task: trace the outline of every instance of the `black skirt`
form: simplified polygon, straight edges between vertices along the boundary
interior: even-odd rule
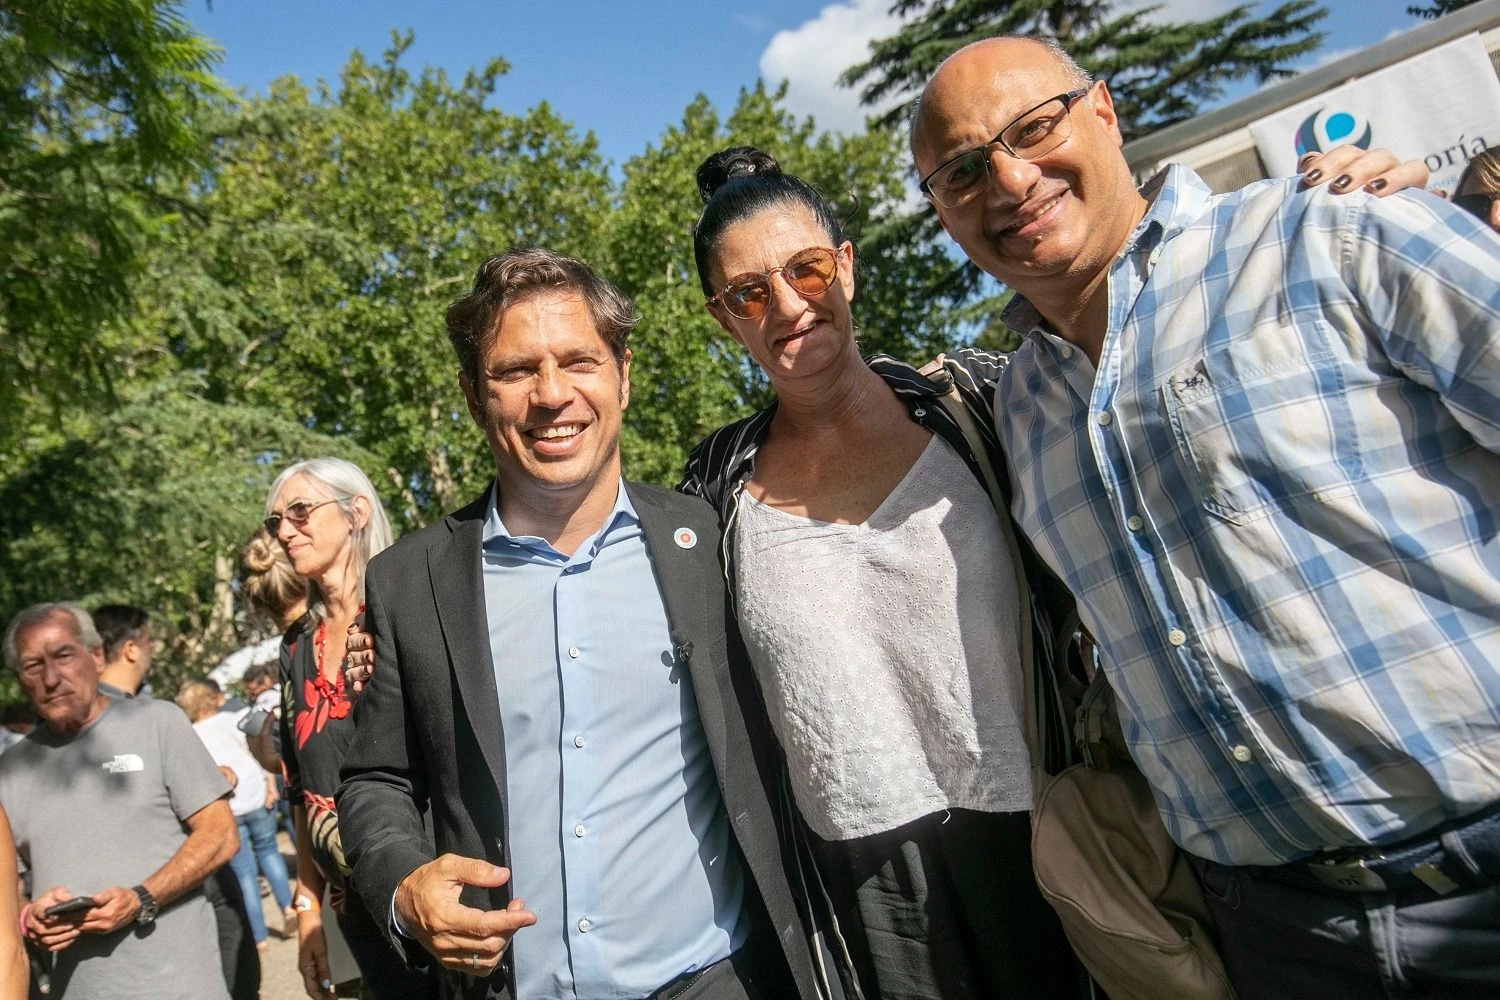
[[[808,831],[809,841],[866,1000],[987,1000],[1004,997],[1019,1000],[1071,1000],[1082,995],[1083,978],[1057,918],[1036,887],[1031,865],[1029,817],[1023,813],[998,814],[953,809],[924,817],[893,830],[852,840],[825,841]]]

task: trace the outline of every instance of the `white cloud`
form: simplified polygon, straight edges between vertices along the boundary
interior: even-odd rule
[[[896,105],[897,100],[875,110],[861,107],[857,89],[838,86],[837,78],[846,68],[868,59],[868,42],[895,34],[902,21],[888,12],[893,0],[845,0],[823,7],[817,16],[796,27],[775,33],[758,61],[761,75],[771,86],[787,81],[786,107],[797,115],[812,115],[820,128],[849,134],[862,131],[866,116]],[[1150,19],[1159,23],[1200,21],[1221,15],[1241,4],[1244,0],[1127,0],[1120,6],[1126,10],[1159,5]],[[1314,56],[1306,68],[1326,64],[1358,49],[1342,49]],[[1398,28],[1386,37],[1391,37],[1405,29]]]
[[[869,109],[860,106],[857,89],[838,86],[837,78],[846,68],[868,59],[868,42],[895,34],[903,21],[888,12],[893,0],[844,0],[823,7],[817,16],[796,27],[775,33],[759,59],[760,76],[773,86],[787,81],[786,107],[798,115],[812,115],[821,128],[848,134],[862,131],[866,117],[899,104],[896,99],[879,108]],[[1227,12],[1244,0],[1126,0],[1126,9],[1161,4],[1151,19],[1160,22],[1202,20]]]
[[[1132,0],[1121,5],[1122,9],[1128,10],[1160,4],[1160,9],[1154,12],[1149,19],[1159,23],[1179,23],[1206,20],[1223,14],[1241,4],[1235,0]]]
[[[812,115],[820,128],[850,134],[862,131],[870,110],[860,106],[857,89],[838,86],[837,78],[846,68],[868,59],[868,42],[894,34],[902,22],[888,12],[892,0],[848,0],[824,7],[816,17],[795,28],[778,32],[763,51],[759,63],[760,74],[771,86],[787,81],[786,107],[797,115]]]

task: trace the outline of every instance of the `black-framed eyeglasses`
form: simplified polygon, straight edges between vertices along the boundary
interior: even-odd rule
[[[1496,201],[1500,201],[1500,193],[1476,192],[1462,195],[1456,195],[1451,198],[1452,203],[1479,218],[1488,222],[1491,204]]]
[[[283,518],[298,526],[304,525],[316,509],[327,504],[345,501],[352,498],[346,496],[325,499],[316,501],[298,500],[289,503],[282,512],[274,512],[265,518],[263,523],[267,531],[274,536],[278,533]]]
[[[837,274],[838,251],[830,248],[812,247],[796,252],[780,267],[773,268],[768,272],[746,272],[730,279],[718,294],[708,299],[708,303],[721,305],[731,315],[748,320],[759,318],[769,306],[772,296],[771,275],[780,272],[787,283],[800,294],[806,296],[822,295],[832,284]]]
[[[1053,151],[1071,136],[1070,113],[1072,103],[1088,94],[1090,88],[1085,87],[1052,97],[1019,115],[987,143],[962,152],[944,162],[920,181],[919,187],[923,194],[944,208],[959,208],[981,193],[988,183],[992,148],[998,145],[1014,158],[1033,160]]]

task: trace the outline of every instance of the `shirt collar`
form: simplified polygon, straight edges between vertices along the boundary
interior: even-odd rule
[[[1174,163],[1154,174],[1138,191],[1149,203],[1147,211],[1128,239],[1123,257],[1142,252],[1149,253],[1166,241],[1184,230],[1201,216],[1213,192],[1190,167]],[[1046,332],[1045,320],[1033,305],[1018,293],[1011,300],[1001,314],[1001,323],[1023,336]]]
[[[514,535],[506,528],[498,510],[498,483],[492,481],[486,503],[487,511],[481,538],[482,547],[487,549],[500,548],[518,549],[560,556],[546,540],[538,536]],[[639,525],[639,517],[631,501],[622,477],[618,483],[616,501],[610,513],[606,516],[600,529],[585,546],[581,546],[574,558],[586,552],[589,558],[594,557],[612,531],[623,525]]]
[[[1140,188],[1140,194],[1150,202],[1148,210],[1132,235],[1129,246],[1131,251],[1149,250],[1182,232],[1201,217],[1208,202],[1214,196],[1212,191],[1192,169],[1181,164],[1172,163],[1157,173]]]
[[[111,698],[122,699],[133,699],[137,695],[127,691],[109,682],[99,681],[97,686],[99,690]]]

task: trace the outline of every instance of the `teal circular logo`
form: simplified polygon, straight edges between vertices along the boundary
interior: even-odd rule
[[[1296,155],[1300,157],[1308,152],[1322,152],[1340,144],[1350,144],[1368,150],[1372,141],[1372,128],[1369,122],[1362,116],[1343,110],[1325,108],[1312,114],[1299,126],[1295,138]]]

